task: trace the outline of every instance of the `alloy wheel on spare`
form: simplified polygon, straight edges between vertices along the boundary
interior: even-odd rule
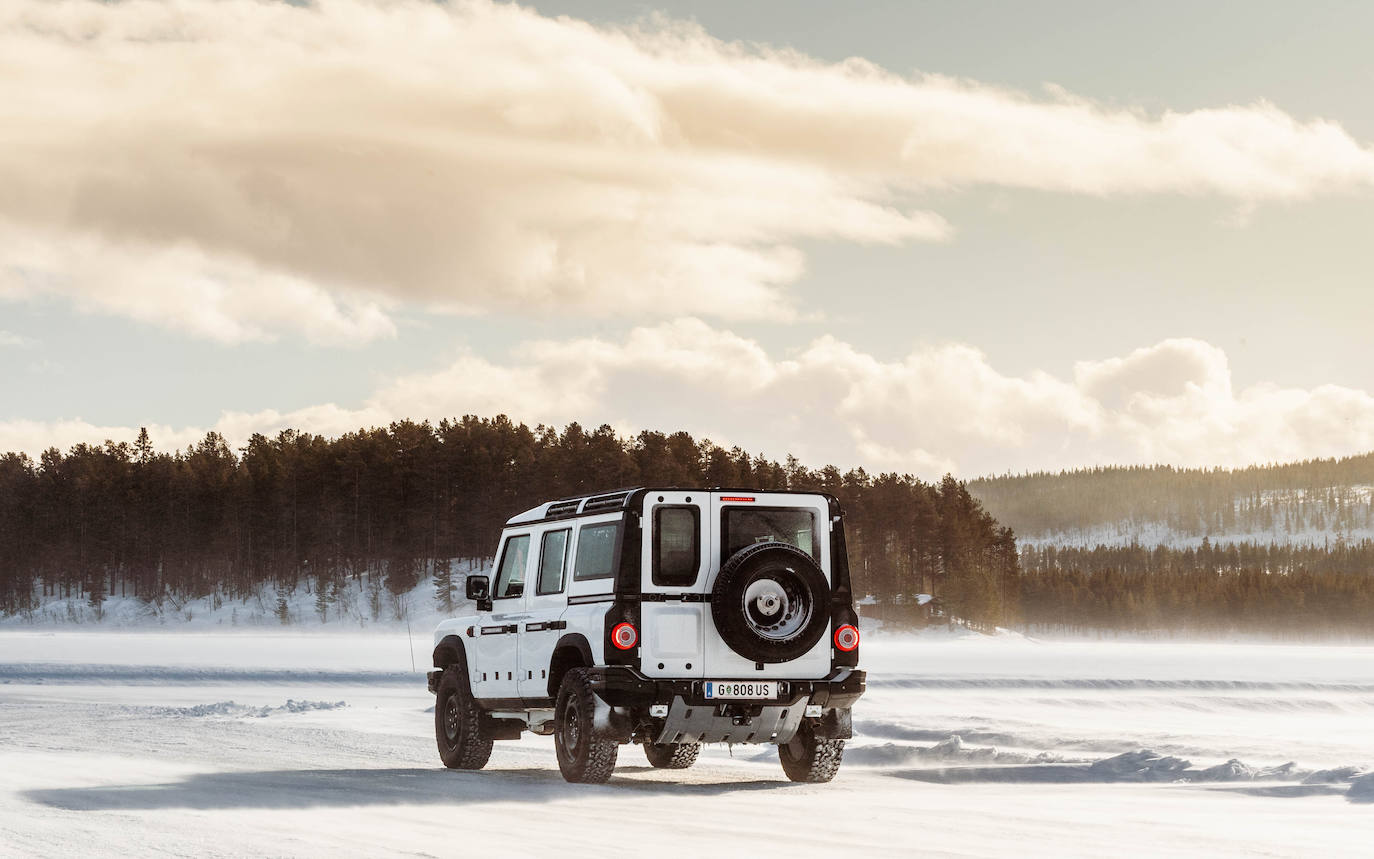
[[[735,652],[752,661],[770,663],[789,661],[804,655],[820,640],[829,624],[829,589],[824,573],[810,554],[786,543],[769,542],[746,547],[727,560],[717,577],[711,600],[712,619],[721,637]]]

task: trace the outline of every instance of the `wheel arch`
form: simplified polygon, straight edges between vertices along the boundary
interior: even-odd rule
[[[433,648],[432,665],[437,668],[445,668],[457,664],[467,667],[468,663],[465,646],[460,637],[455,634],[446,636]]]
[[[570,633],[561,637],[556,644],[552,654],[548,676],[548,690],[550,697],[556,697],[564,675],[571,669],[581,667],[591,667],[595,664],[592,655],[592,651],[588,639],[580,633]]]

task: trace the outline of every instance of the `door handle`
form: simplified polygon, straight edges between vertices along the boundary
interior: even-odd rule
[[[559,620],[548,622],[535,622],[527,623],[525,627],[525,632],[533,632],[551,630],[559,630],[566,629],[567,625],[565,621]]]

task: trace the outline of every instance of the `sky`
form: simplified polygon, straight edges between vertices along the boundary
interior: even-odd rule
[[[1136,463],[1223,467],[1374,450],[1374,242],[1374,118],[1367,105],[1374,74],[1363,35],[1374,29],[1374,7],[1363,3],[1053,4],[921,3],[356,2],[12,2],[0,7],[0,451],[131,440],[142,425],[166,449],[221,431],[233,445],[287,427],[331,435],[399,420],[505,413],[522,422],[686,431],[771,456],[935,477]]]

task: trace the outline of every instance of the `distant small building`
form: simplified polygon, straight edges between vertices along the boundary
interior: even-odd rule
[[[883,602],[870,594],[856,601],[856,610],[862,619],[900,626],[925,626],[943,617],[944,613],[940,599],[929,594],[897,594],[890,602]]]

